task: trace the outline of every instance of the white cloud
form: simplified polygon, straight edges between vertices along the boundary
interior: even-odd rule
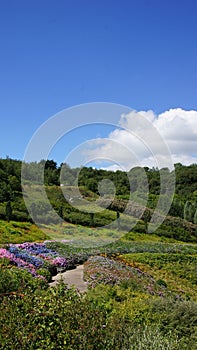
[[[179,162],[188,165],[197,162],[197,111],[193,110],[187,111],[180,108],[171,109],[162,113],[157,116],[153,111],[141,111],[139,112],[133,111],[126,115],[121,115],[119,123],[120,127],[111,132],[108,139],[100,139],[90,145],[92,146],[85,149],[86,156],[92,159],[97,158],[109,159],[113,160],[116,165],[113,169],[117,169],[117,164],[121,167],[128,169],[134,166],[147,166],[170,167],[170,157],[173,164]],[[167,150],[169,147],[169,154]]]

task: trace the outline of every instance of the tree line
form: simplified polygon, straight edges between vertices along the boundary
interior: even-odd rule
[[[109,171],[102,169],[97,169],[90,167],[74,168],[70,168],[68,164],[63,163],[59,165],[53,160],[41,160],[40,162],[22,163],[22,161],[13,159],[8,157],[5,159],[0,159],[0,218],[10,218],[13,212],[17,213],[21,212],[24,219],[28,219],[28,214],[22,197],[21,174],[21,168],[23,164],[23,180],[28,184],[41,185],[42,173],[44,167],[44,183],[47,187],[54,186],[78,186],[86,189],[97,195],[103,196],[106,193],[113,193],[114,188],[116,198],[128,200],[132,193],[132,198],[143,202],[147,199],[147,206],[152,209],[156,206],[160,192],[160,174],[169,175],[165,177],[170,181],[175,172],[176,182],[175,193],[169,214],[173,216],[180,217],[197,224],[197,164],[186,166],[179,163],[175,164],[175,170],[170,172],[167,168],[159,170],[155,168],[142,167],[136,167],[127,172],[119,170],[115,171]],[[102,188],[98,187],[104,179],[110,182],[103,182]],[[162,199],[165,205],[165,193]],[[56,209],[61,212],[62,208]]]

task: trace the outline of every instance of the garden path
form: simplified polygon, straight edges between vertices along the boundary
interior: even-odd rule
[[[48,284],[51,286],[53,286],[55,285],[62,279],[64,283],[68,285],[68,289],[69,288],[72,286],[81,292],[85,292],[87,289],[87,282],[84,281],[83,278],[84,265],[80,265],[76,267],[76,269],[66,271],[62,273],[58,273],[57,275],[52,278],[52,282]]]

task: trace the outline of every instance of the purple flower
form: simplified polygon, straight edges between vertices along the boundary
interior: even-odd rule
[[[66,267],[67,265],[67,260],[64,258],[60,257],[56,257],[56,258],[52,260],[52,264],[57,266]]]

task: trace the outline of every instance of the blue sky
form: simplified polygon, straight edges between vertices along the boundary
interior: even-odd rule
[[[193,0],[160,0],[125,0],[121,1],[53,0],[0,0],[0,116],[1,120],[0,137],[0,158],[8,155],[13,158],[22,159],[28,142],[37,128],[49,118],[63,109],[88,102],[111,102],[128,106],[138,111],[152,110],[157,117],[171,109],[178,111],[183,115],[182,110],[197,110],[197,2]],[[192,162],[192,154],[195,158],[195,151],[192,147],[184,155],[174,148],[175,160],[181,159],[187,163]],[[66,152],[66,146],[69,150],[76,146],[72,136],[68,141],[61,155],[60,150],[54,155],[59,163]],[[195,130],[197,114],[191,117],[190,130]],[[77,136],[77,140],[84,140],[83,127]],[[183,126],[179,123],[174,125],[174,130],[178,132]],[[182,120],[187,117],[184,113]]]

